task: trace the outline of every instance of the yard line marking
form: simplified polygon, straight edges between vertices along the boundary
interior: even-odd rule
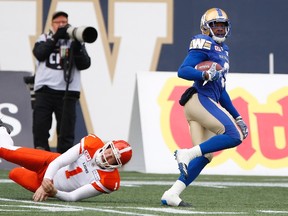
[[[13,202],[17,202],[29,204],[34,204],[32,205],[0,205],[0,207],[9,207],[29,209],[36,209],[41,210],[47,212],[54,212],[85,211],[83,210],[100,211],[110,213],[114,213],[118,215],[121,214],[125,215],[146,216],[156,216],[153,214],[144,214],[132,212],[128,212],[118,211],[114,209],[130,209],[134,210],[136,209],[140,210],[153,211],[154,213],[161,212],[167,213],[175,215],[176,214],[182,214],[180,215],[187,214],[191,215],[196,214],[202,214],[211,215],[209,214],[218,215],[233,215],[246,214],[243,212],[207,212],[201,211],[185,210],[166,207],[159,208],[137,207],[108,207],[96,208],[86,207],[67,205],[55,204],[43,203],[39,203],[31,201],[27,201],[11,199],[0,198],[0,201]],[[27,212],[30,210],[20,210],[16,209],[12,210],[2,209],[0,208],[0,211],[14,212]],[[111,209],[109,208],[113,208],[113,210]]]
[[[111,209],[98,208],[86,207],[69,205],[55,204],[46,203],[42,203],[31,201],[20,200],[12,199],[0,198],[0,201],[12,202],[16,202],[29,204],[33,204],[32,208],[37,208],[48,211],[54,211],[55,213],[55,207],[58,207],[58,210],[62,211],[61,207],[62,208],[66,210],[65,211],[69,210],[74,211],[81,211],[88,210],[92,211],[105,212],[118,215],[120,214],[124,215],[143,216],[154,216],[156,215],[148,214],[144,214],[132,212],[128,212],[118,211]],[[27,208],[27,205],[23,205],[23,206],[20,207]],[[39,206],[34,206],[34,205],[38,205]],[[30,207],[32,206],[28,206],[28,208]]]
[[[176,209],[171,207],[157,208],[139,207],[123,207],[126,208],[132,208],[142,210],[146,210],[160,212],[175,214],[190,214],[188,215],[195,214],[203,214],[207,215],[211,214],[215,215],[215,214],[219,215],[223,215],[227,214],[230,215],[247,214],[246,212],[210,212],[198,211],[188,210]],[[115,208],[119,208],[121,207],[117,207]]]
[[[12,180],[8,179],[0,179],[0,183],[14,183]]]
[[[189,185],[192,186],[210,187],[219,188],[224,188],[232,186],[245,187],[279,187],[288,188],[288,183],[284,182],[273,183],[265,182],[211,182],[201,181],[197,182],[197,181]],[[121,186],[132,187],[134,187],[144,185],[173,185],[175,181],[138,181],[122,180],[121,182]],[[0,179],[0,183],[14,183],[12,180],[8,179]]]
[[[282,211],[268,210],[257,210],[257,212],[265,213],[270,214],[288,214],[288,211]]]
[[[45,212],[52,212],[85,211],[83,210],[98,211],[105,212],[119,215],[120,214],[124,215],[145,216],[155,216],[155,214],[144,214],[132,212],[128,212],[118,211],[114,209],[136,209],[140,210],[153,211],[154,213],[161,212],[172,214],[179,214],[183,215],[184,214],[195,215],[199,214],[212,215],[238,215],[247,214],[247,212],[211,212],[187,210],[180,209],[167,207],[155,208],[156,207],[151,208],[147,207],[110,207],[104,206],[100,208],[85,207],[79,206],[57,204],[45,203],[41,203],[32,201],[1,198],[0,197],[0,201],[12,202],[16,202],[28,204],[34,204],[32,205],[14,205],[16,204],[8,205],[0,205],[0,207],[7,207],[24,208],[23,210],[19,209],[6,209],[0,208],[0,212],[29,212],[29,209],[37,209],[41,210]],[[267,214],[288,214],[288,211],[263,210],[257,210],[255,211]]]
[[[62,211],[60,212],[82,211],[81,209],[73,208],[68,207],[68,208],[59,207],[55,207],[51,206],[52,207],[47,206],[43,206],[27,205],[17,205],[14,204],[10,205],[0,205],[2,207],[11,207],[11,206],[19,208],[25,208],[29,210],[14,210],[0,209],[2,211],[32,211],[28,209],[35,209],[47,211],[52,212],[57,212]]]
[[[288,183],[279,183],[255,182],[210,182],[200,181],[198,182],[194,182],[189,186],[193,186],[212,187],[216,187],[223,188],[231,186],[247,187],[281,187],[288,188]],[[149,185],[170,185],[174,184],[175,181],[121,181],[121,186],[130,186]]]

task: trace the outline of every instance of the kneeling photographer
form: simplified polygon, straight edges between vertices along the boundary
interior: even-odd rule
[[[49,130],[51,129],[53,112],[57,122],[56,130],[57,134],[57,152],[62,153],[73,146],[74,140],[74,134],[76,119],[76,103],[79,101],[81,85],[80,76],[80,71],[90,67],[91,61],[85,47],[85,39],[80,33],[76,34],[78,29],[71,27],[68,23],[68,14],[62,11],[58,11],[53,14],[51,22],[51,30],[46,34],[40,35],[33,48],[33,54],[37,60],[36,67],[34,88],[35,94],[35,100],[33,108],[33,127],[34,147],[38,149],[42,149],[50,151],[49,141]],[[90,42],[95,42],[97,35],[97,31],[91,27],[95,31],[88,32],[87,36]],[[85,32],[81,28],[81,33]]]

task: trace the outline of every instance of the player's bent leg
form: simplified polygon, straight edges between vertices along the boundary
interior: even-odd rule
[[[190,134],[193,134],[192,140],[194,147],[189,149],[182,149],[175,151],[175,155],[178,165],[180,172],[185,178],[188,178],[188,166],[189,162],[195,158],[203,155],[202,151],[198,145],[207,140],[213,136],[218,133],[224,133],[224,127],[219,120],[212,115],[203,105],[200,101],[196,93],[187,103],[184,108],[185,110],[185,116],[188,122],[189,122]],[[215,106],[215,105],[209,98],[205,98],[207,104]],[[217,105],[215,109],[218,109]],[[222,112],[221,110],[218,112]]]
[[[193,182],[199,175],[201,172],[210,161],[205,156],[201,156],[194,159],[189,163],[188,168],[188,177],[181,175],[180,176],[178,179],[184,183],[187,186]]]
[[[189,173],[187,164],[189,164],[191,160],[192,160],[197,157],[222,150],[235,147],[242,143],[242,140],[239,138],[234,138],[226,134],[220,134],[222,135],[217,135],[197,146],[195,146],[189,149],[182,149],[175,151],[175,155],[178,165],[180,172],[186,179],[189,177]]]
[[[26,169],[22,167],[18,167],[13,169],[9,172],[9,178],[26,189],[32,192],[35,192],[41,184],[42,180],[39,179],[37,173],[34,172]]]
[[[47,167],[51,161],[52,161],[60,155],[59,153],[55,153],[42,150],[35,149],[23,147],[19,147],[18,149],[14,150],[12,150],[4,148],[0,148],[0,158],[2,158],[12,163],[17,164],[30,170],[38,173],[42,172],[47,169]]]
[[[242,143],[242,140],[239,138],[234,138],[228,135],[224,134],[220,135],[218,135],[213,137],[206,141],[201,144],[200,143],[201,152],[204,154],[211,153],[226,149],[232,148],[237,146]]]

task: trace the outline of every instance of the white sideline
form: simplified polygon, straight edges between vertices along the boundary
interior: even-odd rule
[[[158,212],[166,213],[176,215],[196,215],[200,214],[211,215],[240,215],[247,214],[247,212],[210,212],[187,210],[180,209],[167,207],[163,208],[159,208],[137,207],[100,207],[96,208],[76,206],[70,205],[64,204],[66,205],[57,204],[43,203],[39,203],[31,201],[27,201],[12,199],[0,198],[0,201],[19,203],[22,203],[26,205],[1,205],[0,203],[0,212],[28,212],[32,209],[38,209],[44,212],[55,212],[84,211],[84,210],[100,212],[105,212],[110,214],[123,215],[147,216],[156,216]],[[263,210],[262,210],[256,210],[256,212],[275,215],[276,214],[287,214],[288,211]],[[131,209],[132,211],[136,209],[148,211],[152,211],[152,214],[144,214],[132,212],[122,211],[125,209]],[[12,207],[14,209],[5,209],[5,207]],[[116,210],[114,209],[123,209],[121,210]],[[22,209],[16,209],[20,207]]]
[[[100,207],[96,208],[76,206],[70,205],[53,204],[45,203],[39,203],[31,201],[27,201],[19,200],[12,199],[0,198],[0,201],[10,202],[25,203],[25,205],[0,205],[0,211],[3,212],[7,211],[8,212],[18,212],[20,211],[27,212],[31,209],[38,209],[44,212],[65,212],[72,211],[72,212],[79,211],[84,211],[84,210],[100,212],[106,212],[110,214],[124,215],[145,216],[154,216],[158,215],[157,212],[163,212],[175,215],[175,214],[184,215],[204,214],[209,215],[209,214],[218,215],[233,215],[246,214],[243,212],[204,212],[189,210],[185,210],[167,207],[163,208],[159,208],[137,207]],[[152,214],[145,214],[137,213],[133,212],[136,209],[150,211],[152,211]],[[13,210],[2,209],[1,207],[13,207]],[[132,209],[132,212],[127,212],[128,209]],[[25,210],[17,210],[17,208],[22,208]],[[114,209],[123,209],[120,211]],[[124,208],[126,211],[123,211]]]
[[[106,209],[102,207],[98,208],[85,207],[69,205],[67,204],[63,205],[59,204],[51,204],[49,203],[29,201],[12,199],[0,198],[0,201],[22,203],[29,204],[31,205],[14,205],[13,209],[20,208],[35,209],[52,212],[62,212],[73,211],[71,212],[77,211],[81,211],[85,210],[101,212],[106,212],[111,214],[124,215],[147,216],[153,216],[155,215],[145,214],[141,214],[133,212],[127,212],[119,211],[111,209]],[[4,211],[6,210],[0,208],[0,212]],[[14,211],[18,211],[20,210],[16,210]],[[11,205],[8,206],[11,207]],[[0,207],[2,206],[1,204]]]
[[[42,203],[25,200],[21,200],[2,198],[0,196],[0,203],[2,201],[14,203],[11,205],[0,205],[0,212],[31,212],[32,209],[37,209],[43,212],[53,212],[86,211],[92,211],[105,212],[111,215],[123,215],[146,216],[153,216],[158,215],[159,212],[176,215],[193,215],[202,214],[211,215],[209,214],[218,215],[240,215],[247,214],[247,212],[207,212],[193,211],[191,208],[186,210],[182,209],[172,208],[166,207],[168,208],[158,207],[160,208],[138,207],[108,207],[98,206],[97,208],[77,206],[68,204],[55,204],[40,202]],[[286,188],[288,187],[288,183],[283,182],[283,183],[250,182],[195,182],[191,185],[196,186],[205,187],[224,188],[232,186],[249,187],[281,187]],[[142,185],[172,185],[175,181],[122,181],[120,186],[129,187],[138,187]],[[288,214],[288,211],[264,210],[256,210],[254,211],[269,215],[284,214]],[[143,214],[134,212],[132,211],[137,209],[140,210],[151,211],[151,214]],[[0,183],[15,183],[9,179],[0,179]],[[26,205],[19,205],[20,202]]]
[[[245,187],[282,187],[286,188],[288,187],[288,183],[282,182],[275,183],[255,182],[213,182],[211,181],[207,182],[203,181],[199,182],[195,181],[197,182],[193,182],[190,186],[198,186],[207,187],[220,188],[224,188],[232,186]],[[121,186],[132,186],[151,185],[171,185],[176,181],[121,181]]]
[[[288,188],[288,183],[282,182],[273,183],[259,182],[210,182],[201,181],[197,182],[197,181],[190,184],[193,186],[209,187],[218,188],[224,188],[232,186],[245,187],[279,187]],[[135,187],[143,185],[171,185],[176,181],[121,181],[121,186],[131,187]],[[0,179],[0,183],[14,183],[12,180],[8,179]]]

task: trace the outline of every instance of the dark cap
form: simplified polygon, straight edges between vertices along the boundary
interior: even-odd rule
[[[60,11],[56,11],[52,16],[52,20],[53,20],[60,16],[64,16],[64,17],[68,18],[68,14],[66,12]]]

